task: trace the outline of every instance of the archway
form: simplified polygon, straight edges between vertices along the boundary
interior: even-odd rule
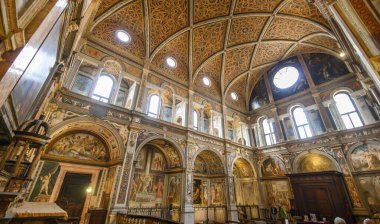
[[[312,152],[308,152],[300,154],[295,160],[293,164],[293,169],[295,173],[305,173],[314,172],[335,171],[340,171],[339,165],[337,163],[332,157],[324,153],[316,151],[310,151]]]
[[[170,142],[164,139],[153,139],[144,144],[138,151],[134,163],[134,171],[132,177],[132,181],[129,193],[129,213],[142,214],[143,210],[140,207],[151,208],[155,208],[150,215],[175,220],[179,220],[180,216],[180,212],[179,209],[181,205],[182,195],[182,188],[183,164],[181,155],[176,147]],[[169,213],[169,207],[174,209]]]
[[[216,152],[209,150],[204,150],[195,157],[194,163],[193,194],[193,202],[195,209],[195,221],[202,221],[206,220],[213,221],[225,222],[226,216],[226,178],[225,171],[222,160]]]
[[[235,186],[235,191],[236,201],[237,205],[257,205],[259,201],[259,192],[257,179],[254,171],[248,161],[242,158],[239,158],[235,160],[233,167],[234,182]]]

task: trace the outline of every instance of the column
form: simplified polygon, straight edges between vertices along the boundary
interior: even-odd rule
[[[187,141],[186,154],[186,166],[185,171],[183,177],[184,182],[183,180],[182,207],[183,208],[182,213],[181,222],[184,223],[194,223],[195,221],[194,209],[193,204],[193,166],[192,162],[193,154],[196,152],[194,144],[190,141]]]
[[[278,139],[280,143],[283,142],[284,142],[284,134],[282,130],[279,117],[277,111],[277,107],[275,107],[270,110],[272,110],[275,123],[277,131],[277,135],[279,139]]]
[[[141,112],[143,112],[144,107],[143,103],[146,102],[145,97],[145,91],[147,86],[146,86],[149,70],[145,68],[144,67],[142,74],[142,76],[140,81],[140,85],[138,91],[137,98],[135,106],[135,110]]]
[[[233,164],[234,158],[235,158],[232,153],[236,149],[228,149],[228,145],[225,145],[225,161],[227,169],[226,178],[226,193],[227,193],[226,197],[227,209],[227,213],[228,221],[233,221],[238,222],[238,212],[236,204],[235,192],[234,187]]]
[[[135,152],[138,134],[138,129],[131,128],[129,135],[128,141],[126,146],[126,150],[121,171],[121,174],[118,179],[120,180],[118,184],[118,186],[115,193],[115,202],[112,209],[113,211],[111,212],[115,212],[126,209],[128,203],[127,199],[128,195],[128,189],[130,185],[129,183],[131,178],[130,178],[132,173],[133,163]]]

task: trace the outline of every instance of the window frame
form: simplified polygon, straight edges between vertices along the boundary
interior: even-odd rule
[[[110,103],[112,100],[113,92],[114,94],[115,81],[114,77],[111,76],[111,75],[104,73],[102,73],[97,77],[95,86],[94,86],[90,97],[93,99],[106,103]],[[97,94],[95,94],[95,91],[101,77],[103,77],[104,76],[110,78],[111,82],[112,80],[112,85],[110,89],[110,92],[108,98],[106,98]]]
[[[274,129],[273,124],[269,118],[265,117],[263,119],[262,117],[260,124],[263,134],[263,140],[265,141],[265,145],[268,146],[277,144],[277,140],[276,133]],[[269,133],[266,133],[264,126],[264,122],[266,122],[268,126],[269,130]],[[270,141],[268,145],[267,137],[267,135]]]
[[[345,129],[352,129],[362,127],[365,125],[364,121],[360,112],[356,104],[356,103],[351,96],[350,92],[346,91],[336,91],[333,95],[332,97],[334,101],[336,110],[339,115],[341,122]],[[347,96],[350,101],[351,104],[354,109],[353,111],[342,113],[340,111],[336,100],[335,99],[336,96],[340,94],[343,94]],[[355,126],[351,115],[352,115],[355,114],[358,116],[361,126]],[[345,116],[347,116],[349,121],[350,121],[352,127],[347,127],[347,126],[344,119],[342,118]]]
[[[193,126],[194,130],[199,130],[199,120],[200,116],[199,118],[199,113],[198,111],[194,109],[193,112]]]
[[[95,89],[94,85],[96,81],[97,82],[96,78],[95,77],[88,74],[84,73],[80,71],[78,71],[72,81],[72,83],[70,87],[70,91],[75,92],[73,93],[79,94],[83,96],[91,97],[94,87]],[[84,95],[73,90],[73,88],[74,88],[77,81],[77,79],[79,75],[87,78],[91,79],[92,81],[91,87],[89,93],[86,95]]]
[[[291,114],[292,120],[294,125],[293,126],[296,130],[296,132],[299,140],[300,139],[305,139],[313,137],[314,135],[311,124],[309,120],[304,107],[300,105],[297,105],[291,108]],[[299,109],[297,108],[301,109],[305,117],[306,121],[306,123],[298,125],[297,120],[294,114],[295,110]],[[303,134],[306,136],[304,137],[303,138],[300,132],[300,129],[303,130]],[[310,133],[310,137],[308,134],[307,128],[308,129]]]
[[[160,118],[161,110],[162,104],[161,106],[162,102],[161,96],[156,93],[154,93],[150,95],[149,98],[147,110],[147,115],[150,117],[158,119]],[[157,109],[157,114],[155,114],[150,111],[150,107],[152,99],[152,97],[155,97],[153,96],[157,96],[158,100]]]

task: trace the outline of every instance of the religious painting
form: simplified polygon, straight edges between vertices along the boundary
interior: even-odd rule
[[[327,54],[319,53],[313,53],[309,54],[304,54],[303,57],[305,61],[310,72],[312,78],[315,84],[318,85],[329,81],[344,75],[348,74],[349,72],[344,62],[336,57]]]
[[[265,181],[265,184],[267,192],[267,196],[269,203],[270,206],[274,206],[278,207],[279,206],[283,207],[287,211],[291,210],[290,209],[290,198],[292,198],[292,195],[288,180],[280,180],[276,181]]]
[[[93,81],[92,79],[86,76],[79,74],[77,74],[74,84],[72,88],[72,91],[82,95],[87,96],[89,95],[92,87]]]
[[[225,194],[225,186],[224,182],[214,182],[212,183],[211,184],[211,203],[215,205],[216,204],[224,204]]]
[[[168,196],[174,205],[180,205],[181,189],[182,189],[181,174],[175,174],[177,175],[173,175],[169,176],[168,183]]]
[[[158,152],[154,152],[153,155],[153,157],[151,165],[151,169],[157,171],[162,171],[164,168],[164,158],[162,154]]]
[[[272,68],[268,71],[268,77],[272,92],[274,100],[279,100],[285,98],[305,90],[309,88],[307,81],[297,57],[293,57],[289,59],[278,63]],[[290,67],[295,68],[297,73],[298,73],[298,76],[294,84],[288,87],[281,88],[275,85],[274,82],[275,77],[277,73],[277,72],[286,67]]]
[[[262,171],[263,177],[274,177],[285,176],[286,172],[284,163],[278,158],[273,157],[266,159],[263,163],[262,167]]]
[[[172,120],[172,108],[167,106],[165,106],[163,112],[163,119],[164,121],[171,122]]]
[[[355,171],[363,171],[380,170],[380,144],[376,143],[367,143],[369,144],[364,144],[357,147],[353,150],[350,157],[351,161],[351,163]]]
[[[242,197],[239,201],[246,205],[251,205],[258,204],[259,196],[259,192],[258,190],[256,181],[250,180],[248,181],[242,181],[238,182],[240,183],[242,193],[241,196]]]
[[[254,88],[250,98],[250,110],[254,110],[269,104],[269,98],[265,83],[265,82],[263,78],[262,79],[258,81],[258,82]]]
[[[146,160],[147,152],[146,148],[142,148],[137,158],[137,162],[135,168],[137,169],[141,169],[145,168],[145,164]]]
[[[24,71],[18,71],[23,73],[16,85],[11,93],[11,98],[14,109],[18,124],[22,124],[25,120],[29,119],[30,111],[37,105],[36,101],[43,88],[44,84],[48,82],[53,76],[52,72],[55,65],[58,49],[60,32],[62,23],[59,18],[38,50],[32,58],[29,54],[27,57],[23,51],[32,47],[26,46],[19,56],[19,57],[23,55],[27,58],[31,58],[31,60],[24,61],[21,63],[29,64]],[[19,58],[15,59],[19,61]]]
[[[193,184],[193,204],[202,204],[203,191],[202,182],[202,181],[198,179],[194,179]]]
[[[337,167],[336,166],[331,159],[324,155],[316,153],[309,153],[301,158],[295,168],[296,172],[312,172],[333,171],[337,171]]]
[[[53,143],[51,147],[48,147],[49,149],[47,153],[50,155],[55,155],[60,156],[71,157],[76,159],[97,160],[106,160],[107,158],[106,147],[103,142],[96,137],[92,135],[85,133],[74,133],[62,137]]]
[[[60,169],[59,163],[55,162],[53,162],[45,161],[42,167],[41,171],[36,179],[36,184],[35,184],[31,194],[30,195],[29,200],[35,202],[48,202],[52,193],[54,187],[59,173]]]
[[[370,210],[373,215],[380,215],[380,178],[379,174],[369,174],[367,175],[362,175],[356,180],[358,180],[359,188],[362,194],[363,198],[367,204]]]
[[[157,206],[162,205],[163,201],[165,185],[164,184],[164,175],[153,175],[149,174],[135,173],[132,182],[130,194],[130,206],[133,207],[140,206],[144,203],[144,206],[150,206],[154,207]]]

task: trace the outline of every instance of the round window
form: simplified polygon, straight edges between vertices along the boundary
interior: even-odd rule
[[[275,86],[281,89],[285,89],[290,87],[294,85],[297,81],[299,77],[299,73],[297,68],[290,66],[287,67],[284,67],[279,70],[274,76],[273,82]]]

